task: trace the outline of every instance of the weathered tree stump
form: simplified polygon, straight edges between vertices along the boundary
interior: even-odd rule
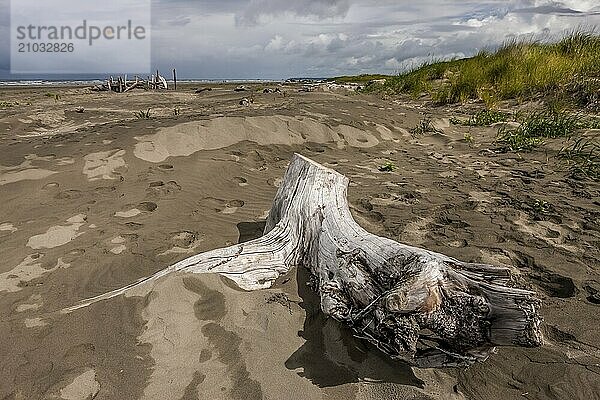
[[[84,301],[64,311],[69,312],[96,302],[122,294],[134,287],[160,278],[175,271],[186,271],[192,273],[219,273],[229,278],[246,290],[257,290],[270,287],[276,279],[295,266],[308,268],[312,272],[314,288],[320,295],[322,312],[350,326],[358,337],[368,340],[391,357],[402,359],[421,367],[464,366],[486,359],[496,346],[539,346],[542,341],[540,327],[539,302],[531,292],[509,286],[511,277],[507,268],[481,264],[466,263],[438,253],[410,246],[367,232],[354,221],[349,210],[346,195],[348,178],[309,159],[297,154],[293,158],[275,198],[267,221],[264,236],[252,241],[195,255],[128,286]]]

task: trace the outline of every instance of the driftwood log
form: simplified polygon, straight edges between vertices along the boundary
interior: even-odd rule
[[[508,268],[463,262],[441,254],[403,244],[367,232],[355,222],[349,211],[346,194],[349,181],[346,177],[307,158],[296,154],[293,158],[272,205],[263,236],[253,241],[195,255],[128,286],[84,301],[64,311],[68,312],[124,293],[133,287],[155,280],[175,271],[186,271],[192,273],[219,273],[235,281],[244,290],[256,290],[270,287],[276,279],[295,266],[308,268],[312,272],[314,289],[320,294],[322,312],[350,326],[356,335],[374,344],[383,352],[394,358],[402,359],[420,367],[464,366],[486,359],[496,346],[539,346],[542,341],[540,326],[539,303],[532,292],[510,287],[511,277]]]

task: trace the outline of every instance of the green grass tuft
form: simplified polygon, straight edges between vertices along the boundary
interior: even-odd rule
[[[455,118],[451,119],[451,123],[456,125],[471,126],[488,126],[498,122],[504,122],[508,120],[508,114],[493,110],[487,109],[476,113],[467,120],[466,121],[462,121]]]
[[[521,119],[519,127],[509,128],[505,126],[499,128],[496,140],[501,146],[501,150],[506,151],[528,151],[542,144],[545,138],[571,137],[579,128],[576,117],[568,113],[555,111],[544,111],[533,113]]]
[[[141,110],[134,114],[137,119],[145,119],[147,120],[151,118],[151,110],[150,108],[145,111]]]
[[[435,133],[442,132],[434,126],[432,121],[431,119],[426,117],[426,118],[421,119],[418,124],[414,127],[410,129],[410,132],[413,136],[418,135],[422,135],[428,133]]]
[[[582,117],[578,122],[578,127],[581,129],[600,129],[600,117]]]
[[[562,148],[557,157],[565,162],[570,172],[571,176],[578,178],[585,177],[600,181],[600,142],[587,138],[579,138],[570,145]]]
[[[397,168],[395,164],[390,161],[389,161],[384,164],[378,167],[378,170],[382,172],[393,172]]]

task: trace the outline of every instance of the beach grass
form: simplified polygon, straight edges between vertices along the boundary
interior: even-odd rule
[[[427,63],[413,70],[386,79],[385,83],[369,85],[366,91],[379,91],[391,94],[407,93],[417,97],[427,93],[437,104],[448,104],[476,100],[492,105],[499,101],[511,99],[527,100],[542,95],[562,95],[580,107],[598,107],[600,100],[600,36],[593,31],[573,31],[557,42],[545,43],[537,41],[515,40],[507,42],[495,51],[482,51],[470,58]]]
[[[557,157],[565,162],[572,177],[585,177],[600,181],[600,142],[589,138],[578,138],[568,145],[562,148]]]
[[[396,165],[392,162],[390,161],[388,161],[382,165],[379,166],[378,169],[381,172],[392,172],[397,169]]]
[[[421,135],[428,133],[433,133],[440,132],[440,130],[435,127],[431,118],[426,117],[422,119],[421,119],[416,126],[410,129],[410,132],[412,136]]]
[[[151,118],[151,110],[150,108],[146,111],[140,110],[134,114],[137,119],[145,119],[147,120]]]
[[[450,122],[456,125],[471,126],[488,126],[498,122],[504,122],[508,120],[509,116],[508,114],[503,112],[491,109],[485,109],[478,112],[473,115],[467,120],[462,120],[454,118],[450,118]]]
[[[498,130],[496,141],[506,151],[528,151],[543,143],[544,139],[551,138],[570,138],[580,127],[577,117],[570,113],[552,110],[546,110],[532,113],[524,117],[517,118],[519,125],[515,127],[502,126]]]

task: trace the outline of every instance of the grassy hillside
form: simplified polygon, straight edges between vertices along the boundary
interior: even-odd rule
[[[481,100],[490,105],[500,100],[513,99],[527,99],[542,95],[560,95],[580,107],[598,109],[600,101],[600,36],[592,32],[574,32],[555,43],[523,42],[516,41],[507,43],[495,52],[483,51],[471,58],[432,63],[400,75],[387,78],[385,84],[369,85],[367,91],[380,91],[393,94],[407,93],[419,96],[426,92],[434,101],[440,104],[456,103],[471,100]]]

